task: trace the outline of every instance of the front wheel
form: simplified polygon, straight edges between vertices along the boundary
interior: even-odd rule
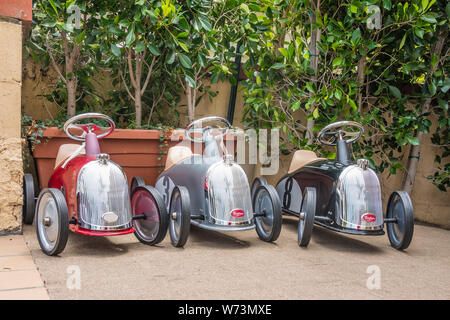
[[[173,190],[170,201],[169,218],[169,232],[171,240],[172,245],[176,247],[183,247],[187,241],[190,230],[190,198],[189,193],[186,187],[180,186],[176,186]]]
[[[133,226],[135,230],[135,237],[141,242],[147,245],[154,245],[160,243],[166,236],[168,224],[168,218],[165,204],[162,197],[156,189],[150,186],[144,186],[136,186],[132,194],[131,200],[131,204],[133,220]]]
[[[403,250],[409,246],[412,239],[414,228],[414,215],[412,202],[408,193],[404,191],[396,191],[391,194],[388,202],[386,218],[391,219],[395,219],[395,222],[388,222],[387,227],[388,237],[392,246],[396,249]]]
[[[38,198],[36,209],[36,228],[38,240],[41,248],[44,253],[50,256],[57,255],[63,251],[66,245],[68,239],[69,227],[68,210],[65,198],[60,190],[53,188],[43,189]]]
[[[310,241],[312,233],[316,208],[316,188],[307,187],[303,193],[303,197],[301,209],[298,226],[298,242],[299,246],[303,247],[307,247]]]
[[[265,185],[261,185],[256,189],[252,199],[255,217],[256,230],[260,239],[267,242],[271,242],[277,240],[280,234],[282,226],[282,220],[281,203],[277,193],[273,186],[267,184]]]

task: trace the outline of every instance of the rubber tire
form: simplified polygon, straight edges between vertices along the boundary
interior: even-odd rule
[[[266,189],[270,197],[272,205],[273,211],[273,224],[272,229],[269,235],[266,234],[258,222],[259,220],[257,216],[255,219],[256,231],[260,239],[267,242],[272,242],[277,240],[281,232],[282,224],[282,212],[281,203],[278,195],[275,189],[272,185],[264,184],[258,187],[255,192],[252,199],[253,209],[255,206],[256,196],[261,189]]]
[[[183,247],[186,243],[189,235],[190,229],[190,198],[189,193],[187,188],[183,186],[176,186],[172,191],[169,209],[168,216],[169,214],[169,231],[171,242],[174,247]],[[180,231],[178,235],[178,239],[174,239],[172,232],[171,226],[173,219],[172,221],[171,213],[172,203],[177,192],[179,193],[181,198],[181,220]]]
[[[402,203],[405,210],[405,233],[403,239],[399,241],[396,241],[398,237],[395,234],[394,223],[387,223],[387,231],[389,240],[392,246],[393,247],[398,250],[403,250],[409,247],[410,243],[411,243],[414,231],[414,212],[412,202],[410,197],[408,193],[404,191],[394,191],[391,195],[388,202],[387,210],[386,214],[387,218],[393,218],[390,214],[390,206],[393,205],[392,202],[394,199],[395,195],[398,195]]]
[[[130,199],[132,194],[135,188],[141,186],[146,186],[145,181],[142,177],[136,176],[138,177],[133,177],[131,181],[130,188]]]
[[[316,189],[311,187],[307,187],[303,193],[303,198],[302,202],[301,211],[305,213],[304,219],[299,219],[298,230],[298,245],[301,247],[307,247],[310,241],[313,229],[314,224],[314,220],[316,208],[316,200],[317,198],[316,193]],[[304,224],[304,228],[302,228],[302,220]],[[306,202],[304,201],[306,197]]]
[[[60,190],[53,188],[46,188],[40,192],[37,202],[36,209],[38,211],[40,201],[42,197],[45,193],[49,192],[55,201],[57,209],[58,214],[59,230],[58,238],[54,247],[51,251],[47,251],[42,244],[41,239],[39,235],[38,222],[35,223],[36,227],[36,232],[39,244],[42,250],[46,255],[53,256],[60,254],[65,248],[67,243],[69,232],[69,227],[68,210],[65,198],[63,194]],[[36,212],[34,213],[38,218],[38,213]]]
[[[262,177],[258,177],[253,180],[251,188],[251,198],[253,199],[255,193],[258,187],[262,185],[266,185],[268,184],[266,179]]]
[[[145,185],[143,186],[139,186],[134,189],[133,194],[139,189],[144,189],[149,192],[155,202],[158,209],[158,214],[160,223],[158,232],[156,237],[152,241],[148,241],[142,237],[139,233],[135,231],[134,234],[139,241],[144,244],[149,245],[155,245],[163,241],[166,236],[168,227],[169,219],[167,212],[166,206],[162,197],[156,188],[149,186]],[[133,220],[133,227],[135,223]],[[132,199],[132,195],[131,197],[130,201]]]
[[[28,173],[23,175],[23,201],[22,212],[23,222],[28,225],[30,225],[33,223],[35,212],[35,198],[34,183],[33,176]]]

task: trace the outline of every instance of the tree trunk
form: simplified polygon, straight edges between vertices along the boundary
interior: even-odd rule
[[[313,25],[316,20],[316,10],[320,10],[320,0],[315,0],[311,2],[311,32],[310,55],[310,66],[312,70],[316,73],[310,78],[314,84],[317,83],[318,60],[318,56],[319,52],[317,49],[317,42],[320,37],[321,33],[319,29],[314,29]],[[314,118],[307,120],[307,128],[306,137],[308,140],[308,144],[312,144],[314,136],[313,134],[313,130],[315,123]],[[310,114],[312,114],[317,106],[312,105],[310,110]]]
[[[193,101],[192,92],[193,88],[189,86],[190,85],[186,83],[186,93],[188,117],[188,122],[191,123],[195,118],[195,101]]]
[[[71,80],[67,80],[66,87],[67,85],[67,114],[68,118],[69,118],[73,117],[76,113],[76,81],[72,78]]]
[[[135,103],[136,121],[136,128],[141,127],[142,123],[142,97],[140,91],[141,90],[135,90]]]
[[[362,89],[364,85],[365,73],[366,59],[366,55],[362,56],[358,62],[358,72],[357,79],[359,87],[358,88],[358,102],[357,100],[358,106],[358,110],[361,114],[362,110],[362,99],[363,95],[362,93]]]
[[[406,168],[406,172],[404,176],[402,189],[410,194],[412,193],[420,155],[422,143],[423,143],[424,132],[418,130],[416,137],[418,140],[418,145],[411,145],[410,151]],[[430,59],[435,54],[437,58],[437,63],[431,67],[427,77],[431,81],[434,73],[438,67],[441,56],[442,50],[446,40],[447,36],[447,32],[440,32],[438,36],[438,40],[435,46],[430,54]],[[429,112],[431,106],[432,98],[427,98],[424,103],[421,110],[422,114]]]

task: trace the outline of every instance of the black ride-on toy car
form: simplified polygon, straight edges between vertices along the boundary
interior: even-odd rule
[[[334,231],[357,235],[385,235],[384,226],[386,223],[388,236],[392,246],[401,251],[409,246],[413,236],[414,222],[413,206],[410,197],[406,191],[394,191],[388,200],[386,216],[383,215],[380,183],[375,172],[368,167],[369,161],[365,159],[358,159],[356,163],[351,162],[348,145],[361,137],[364,130],[360,123],[349,121],[340,121],[327,126],[319,132],[318,139],[323,145],[336,146],[337,150],[336,160],[330,160],[323,158],[318,158],[314,152],[305,150],[296,151],[291,162],[288,173],[278,182],[276,189],[281,200],[283,214],[292,215],[299,217],[298,231],[298,244],[305,248],[309,243],[314,223]],[[254,186],[266,183],[263,179],[254,180]]]

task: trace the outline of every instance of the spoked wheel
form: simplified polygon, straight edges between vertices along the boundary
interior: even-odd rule
[[[35,202],[34,183],[33,178],[31,174],[24,174],[23,179],[23,201],[22,214],[24,223],[30,225],[33,223],[35,212]]]
[[[258,177],[254,179],[251,187],[251,195],[253,200],[253,198],[255,193],[259,186],[263,185],[267,185],[267,182],[265,178],[261,177]]]
[[[307,187],[303,193],[303,197],[298,227],[298,242],[299,246],[303,247],[307,247],[310,241],[312,233],[314,223],[314,219],[316,208],[316,188]]]
[[[171,241],[173,246],[180,247],[184,246],[188,238],[189,233],[190,229],[190,197],[187,188],[182,186],[178,186],[173,189],[170,202],[169,219],[169,230]]]
[[[261,240],[269,242],[277,240],[280,234],[282,225],[282,218],[281,203],[277,193],[273,186],[267,184],[263,185],[260,185],[255,191],[253,198],[253,205],[255,216],[256,231]]]
[[[388,222],[387,227],[388,237],[392,246],[399,250],[405,249],[409,246],[412,239],[414,228],[414,217],[413,206],[409,194],[404,191],[396,191],[391,194],[388,203],[386,215],[388,219],[396,219],[396,222]]]
[[[133,220],[133,226],[135,230],[135,235],[140,242],[149,245],[154,245],[160,243],[166,236],[168,224],[168,217],[166,207],[162,197],[158,191],[153,187],[143,185],[145,186],[136,186],[132,194],[131,201],[131,205]]]
[[[143,178],[141,177],[133,177],[131,181],[130,190],[130,195],[132,195],[134,190],[139,186],[145,186],[145,182]]]
[[[53,256],[59,254],[64,250],[68,239],[69,227],[68,211],[66,201],[61,191],[53,188],[43,189],[38,198],[36,209],[36,229],[39,243],[41,248],[46,255]]]

